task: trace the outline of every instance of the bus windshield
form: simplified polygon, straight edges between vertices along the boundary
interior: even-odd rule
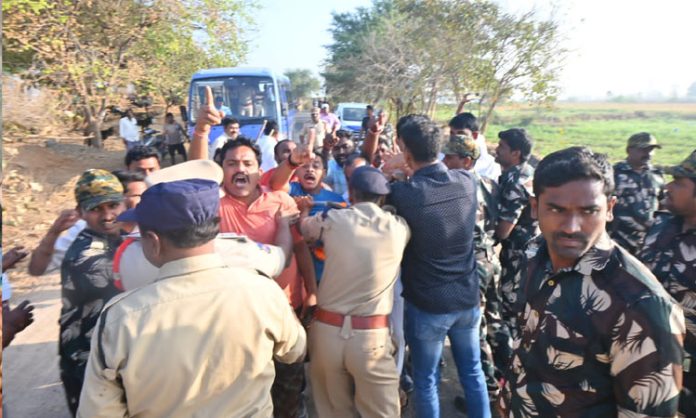
[[[199,109],[205,99],[205,86],[211,87],[215,101],[215,106],[220,110],[224,111],[226,117],[238,119],[242,123],[258,123],[263,119],[271,119],[278,120],[277,107],[273,81],[270,77],[256,76],[229,76],[223,77],[194,80],[191,85],[190,122],[194,124]]]

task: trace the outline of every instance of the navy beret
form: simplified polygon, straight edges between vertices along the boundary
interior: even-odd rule
[[[354,170],[350,178],[350,187],[356,190],[377,195],[386,195],[390,193],[390,188],[388,180],[381,171],[371,166],[361,166]]]
[[[159,183],[147,189],[142,195],[140,203],[134,208],[122,213],[116,220],[127,222],[136,222],[142,227],[163,231],[179,229],[191,226],[200,225],[218,215],[220,198],[219,193],[219,185],[213,181],[201,179],[188,179],[177,181]]]

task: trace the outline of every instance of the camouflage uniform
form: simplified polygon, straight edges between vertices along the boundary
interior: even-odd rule
[[[613,209],[614,219],[608,227],[612,238],[632,254],[636,254],[642,246],[645,236],[653,221],[653,214],[657,210],[663,187],[665,182],[662,171],[651,166],[641,173],[636,172],[625,160],[614,165],[615,193],[617,201]]]
[[[489,394],[494,398],[499,392],[498,379],[501,375],[502,363],[498,361],[498,351],[505,350],[509,353],[511,346],[511,341],[507,326],[503,323],[500,311],[502,303],[500,289],[500,264],[494,250],[495,242],[493,238],[498,216],[498,187],[496,182],[487,178],[480,177],[475,171],[471,171],[477,182],[477,217],[474,229],[474,242],[477,272],[479,280],[482,310],[480,339],[482,368],[484,373]],[[464,135],[451,136],[447,144],[443,148],[443,154],[456,154],[462,157],[468,156],[475,160],[479,157],[479,149],[474,139]],[[508,358],[510,354],[504,354],[503,358]]]
[[[642,247],[645,236],[653,221],[653,215],[658,208],[663,188],[665,183],[662,171],[649,165],[646,169],[639,173],[634,170],[627,161],[621,161],[614,166],[615,193],[617,201],[613,209],[614,219],[608,226],[609,233],[612,238],[632,254],[637,254]],[[631,136],[628,141],[628,148],[660,148],[655,137],[645,131]]]
[[[77,237],[68,249],[61,266],[61,290],[62,304],[59,322],[60,326],[59,351],[61,380],[64,386],[69,407],[74,414],[76,412],[90,350],[92,332],[103,306],[120,291],[115,285],[115,279],[112,267],[114,255],[121,242],[121,238],[104,235],[86,228]],[[123,201],[123,187],[116,177],[107,171],[101,170],[87,170],[78,181],[75,190],[76,199],[82,209],[89,211],[104,203]]]
[[[522,327],[514,343],[515,349],[506,388],[511,394],[510,417],[618,417],[676,416],[683,355],[681,336],[685,330],[682,310],[659,284],[649,270],[604,234],[572,267],[553,272],[545,240],[540,236],[529,244],[525,264],[526,277],[521,290],[519,299],[524,308],[518,319]]]
[[[664,212],[658,212],[654,223],[648,232],[639,258],[648,266],[667,291],[681,306],[685,314],[686,331],[684,346],[687,356],[687,360],[684,365],[684,390],[681,394],[683,398],[680,402],[680,411],[688,416],[692,416],[696,405],[696,340],[696,227],[684,231],[684,218]],[[674,167],[668,170],[668,174],[696,179],[696,151],[679,166]]]
[[[521,264],[524,258],[524,248],[528,241],[538,234],[538,222],[531,217],[530,199],[533,195],[532,188],[534,169],[526,162],[508,169],[501,174],[499,185],[500,195],[499,220],[511,222],[515,225],[508,238],[501,242],[502,248],[500,253],[501,273],[502,309],[503,318],[508,324],[510,331],[514,337],[516,330],[516,314],[515,310],[516,298],[516,292],[522,275]]]

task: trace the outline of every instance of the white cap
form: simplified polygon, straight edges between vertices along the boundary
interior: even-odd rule
[[[223,179],[223,172],[220,166],[215,162],[205,159],[199,160],[192,160],[178,164],[153,172],[146,177],[145,181],[148,187],[164,182],[193,179],[199,178],[214,181],[220,184]]]

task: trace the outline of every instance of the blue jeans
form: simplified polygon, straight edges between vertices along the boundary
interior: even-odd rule
[[[467,416],[473,418],[487,418],[491,416],[489,400],[485,380],[480,360],[479,326],[481,319],[481,312],[478,306],[464,310],[445,314],[435,314],[424,311],[406,301],[405,306],[405,330],[407,343],[410,348],[415,388],[414,401],[416,416],[420,418],[440,418],[438,390],[439,378],[439,362],[442,355],[445,337],[449,336],[450,342],[460,381],[465,393],[467,404]]]

